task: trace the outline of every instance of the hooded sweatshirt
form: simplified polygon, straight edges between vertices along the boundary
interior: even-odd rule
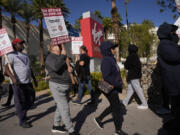
[[[141,73],[141,63],[137,53],[138,51],[138,47],[135,45],[129,45],[128,49],[129,55],[126,60],[124,64],[125,68],[128,70],[127,81],[128,82],[131,80],[136,79],[140,79],[142,74]]]
[[[171,96],[176,96],[180,94],[180,46],[176,43],[178,42],[178,38],[176,34],[174,33],[177,29],[177,26],[169,24],[161,24],[157,32],[158,37],[160,40],[160,44],[159,44],[157,52],[158,56],[158,60],[161,70],[162,74],[161,75],[164,87],[166,88],[166,92]]]
[[[116,46],[116,45],[109,41],[106,41],[102,43],[100,47],[101,52],[104,57],[103,58],[101,64],[101,70],[103,78],[105,81],[114,86],[117,91],[122,92],[122,83],[123,85],[122,81],[119,67],[117,64],[113,54],[112,55],[111,48],[112,48]]]

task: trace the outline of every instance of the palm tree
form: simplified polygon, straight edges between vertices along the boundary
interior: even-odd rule
[[[81,16],[76,20],[75,21],[75,25],[74,23],[73,28],[79,31],[81,31],[80,21],[82,18],[82,16]]]
[[[46,4],[48,0],[31,0],[33,7],[33,11],[36,19],[38,19],[39,25],[39,30],[40,46],[40,64],[43,69],[42,69],[43,71],[45,66],[44,57],[44,45],[43,41],[44,43],[43,38],[43,16],[41,10],[41,8],[43,8],[47,7],[47,4]]]
[[[29,37],[30,25],[31,20],[32,21],[34,14],[34,12],[32,10],[32,5],[28,4],[25,0],[22,5],[22,7],[20,11],[19,10],[19,15],[25,20],[26,28],[26,36],[27,50],[27,54],[29,54],[29,43],[28,45],[29,41]]]
[[[94,15],[95,15],[101,19],[103,19],[103,16],[102,16],[100,11],[96,10],[94,11]]]
[[[107,17],[104,17],[103,20],[103,26],[105,39],[109,38],[108,37],[108,34],[112,33],[112,22],[111,18]]]
[[[129,25],[128,18],[127,5],[130,1],[131,0],[125,0],[125,7],[126,19],[127,26],[127,30],[129,30]]]
[[[119,26],[120,20],[118,18],[118,10],[116,6],[116,0],[111,0],[112,4],[111,15],[112,17],[113,29],[115,37],[115,43],[118,44],[119,42]],[[119,63],[120,59],[120,52],[119,54],[120,50],[119,52],[119,47],[117,47],[116,52],[116,59]]]
[[[67,8],[63,0],[49,0],[47,4],[47,7],[50,8],[61,8],[62,12],[63,12],[63,16],[66,18],[67,18],[69,13],[70,13],[69,9]]]
[[[13,34],[15,39],[16,37],[16,16],[21,8],[21,0],[4,0],[4,7],[5,11],[9,12],[11,15],[11,22],[13,26]]]
[[[42,68],[44,68],[45,64],[44,59],[44,50],[43,35],[43,16],[41,10],[41,8],[44,8],[57,7],[61,8],[64,16],[67,17],[67,15],[69,12],[69,10],[64,3],[63,0],[59,1],[61,0],[31,0],[33,6],[33,10],[37,19],[38,19],[39,23],[40,40],[40,63]]]

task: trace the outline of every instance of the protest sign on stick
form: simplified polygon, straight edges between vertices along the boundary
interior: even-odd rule
[[[61,44],[67,42],[71,41],[70,40],[69,38],[67,29],[65,23],[64,18],[62,14],[62,12],[60,8],[42,8],[41,10],[43,14],[47,28],[51,39],[51,45],[56,45]]]
[[[61,44],[62,49],[65,50],[64,43],[69,42],[70,40],[69,38],[67,29],[64,21],[64,16],[63,18],[62,12],[60,8],[42,8],[41,10],[43,14],[48,31],[51,39],[51,45],[59,45]],[[74,79],[72,73],[70,73],[70,76],[73,83],[74,81]],[[70,66],[69,63],[70,62],[67,62],[67,66]],[[69,61],[68,57],[67,60]]]
[[[80,50],[80,48],[83,44],[83,38],[81,37],[72,37],[72,54],[80,54],[79,48]]]
[[[0,29],[0,56],[3,56],[3,54],[8,64],[8,66],[10,70],[10,71],[14,76],[14,74],[9,61],[7,55],[7,53],[9,53],[13,51],[12,45],[6,30],[6,28],[2,27],[4,28]]]

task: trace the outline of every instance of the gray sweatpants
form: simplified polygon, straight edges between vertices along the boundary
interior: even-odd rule
[[[62,120],[64,123],[69,133],[74,132],[74,128],[70,117],[70,111],[68,101],[68,96],[70,88],[70,85],[66,85],[53,82],[49,82],[50,89],[52,93],[52,94],[57,106],[54,117],[54,126],[60,126],[60,121]]]
[[[143,91],[140,84],[140,79],[133,79],[135,80],[131,80],[128,84],[128,89],[126,98],[123,100],[123,102],[126,106],[128,104],[130,99],[134,92],[136,92],[136,93],[140,99],[142,103],[142,105],[148,106],[147,105],[147,103],[145,98],[144,95]]]

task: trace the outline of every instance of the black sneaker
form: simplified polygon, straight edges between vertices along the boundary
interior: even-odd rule
[[[72,100],[73,105],[74,104],[81,105],[81,102],[80,102],[76,100],[74,101]]]
[[[121,130],[119,130],[115,132],[115,135],[128,135],[128,134]]]
[[[88,103],[86,104],[88,105],[94,105],[95,103],[96,102],[92,101]]]
[[[26,122],[20,125],[22,128],[31,128],[33,126],[29,123]]]
[[[66,131],[64,127],[60,126],[53,126],[52,130],[51,128],[52,133],[66,133]]]
[[[68,134],[71,135],[80,135],[80,134],[74,131],[74,132]]]
[[[10,105],[10,103],[6,103],[1,105],[4,107],[9,107]]]
[[[102,122],[96,118],[94,118],[94,121],[98,127],[98,128],[103,129],[104,128]]]

